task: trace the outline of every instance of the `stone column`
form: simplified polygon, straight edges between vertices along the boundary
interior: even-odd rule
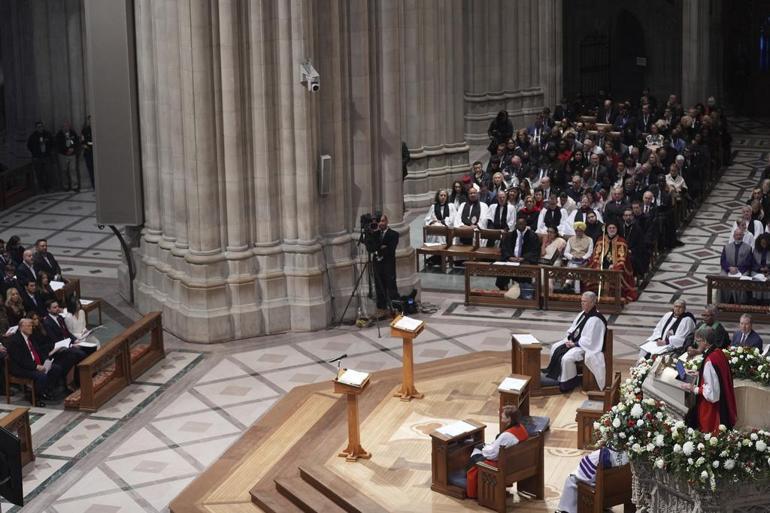
[[[705,100],[711,93],[714,84],[710,82],[712,75],[711,66],[711,46],[710,42],[711,30],[709,11],[710,1],[694,0],[683,0],[682,5],[683,12],[682,43],[682,104],[685,109]]]
[[[405,0],[400,13],[402,30],[400,36],[401,57],[402,121],[404,140],[409,148],[411,161],[408,167],[408,175],[404,183],[404,200],[407,207],[425,206],[432,203],[436,190],[450,187],[453,180],[468,169],[468,147],[464,139],[462,120],[456,117],[457,99],[462,97],[462,74],[464,58],[463,42],[458,29],[461,18],[461,0]]]

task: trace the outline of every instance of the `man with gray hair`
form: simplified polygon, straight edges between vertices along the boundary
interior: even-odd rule
[[[585,361],[586,371],[591,371],[600,390],[605,389],[605,377],[604,344],[607,326],[607,322],[603,315],[597,311],[597,295],[591,291],[581,294],[581,306],[582,310],[575,319],[563,339],[552,345],[550,363],[544,371],[546,378],[558,382],[559,387],[562,392],[569,392],[577,386],[580,378],[577,374],[576,362]]]
[[[737,347],[752,347],[758,349],[760,353],[763,351],[763,343],[762,339],[757,332],[753,330],[752,319],[749,314],[742,314],[739,320],[739,329],[733,334],[731,345]]]
[[[679,352],[684,350],[686,340],[694,333],[696,322],[694,316],[690,313],[686,311],[686,300],[679,298],[673,304],[672,311],[665,314],[658,322],[650,337],[645,342],[645,344],[640,351],[640,358],[647,358],[651,354],[660,354],[671,351]]]

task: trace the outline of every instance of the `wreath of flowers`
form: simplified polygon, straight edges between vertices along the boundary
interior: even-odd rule
[[[594,424],[599,444],[626,451],[630,460],[636,460],[666,471],[698,488],[716,490],[717,482],[721,485],[755,479],[770,479],[770,432],[757,429],[746,431],[728,429],[722,424],[717,436],[687,427],[683,421],[671,418],[664,409],[664,402],[642,396],[642,384],[652,366],[650,361],[645,361],[631,369],[631,377],[622,384],[620,401]],[[765,385],[770,384],[770,360],[762,356],[757,349],[742,347],[723,349],[735,379],[746,379]],[[699,363],[688,362],[687,368],[698,369]]]

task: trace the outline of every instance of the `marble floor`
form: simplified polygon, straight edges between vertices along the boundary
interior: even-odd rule
[[[23,470],[27,505],[22,509],[3,504],[3,511],[39,513],[123,513],[168,511],[168,503],[281,397],[294,386],[331,380],[337,366],[327,361],[346,352],[345,366],[369,372],[400,366],[401,341],[390,337],[383,324],[380,334],[375,325],[362,329],[346,326],[314,333],[292,333],[209,346],[188,344],[166,333],[167,358],[95,414],[64,411],[59,407],[33,409],[33,439],[37,460]],[[681,238],[687,244],[667,255],[660,270],[638,300],[609,320],[616,333],[615,357],[627,358],[637,354],[640,339],[647,336],[655,322],[677,296],[686,298],[695,313],[705,304],[705,275],[717,271],[719,251],[735,213],[758,180],[770,152],[770,123],[743,119],[732,120],[737,157]],[[104,299],[105,336],[117,332],[140,316],[116,293],[116,270],[121,257],[115,236],[97,227],[93,215],[95,204],[92,192],[53,194],[27,201],[0,214],[0,238],[18,233],[26,244],[43,235],[69,275],[81,278],[84,296]],[[427,322],[426,331],[417,339],[414,352],[417,363],[483,350],[507,350],[511,331],[528,331],[545,340],[559,337],[574,313],[464,306],[460,293],[426,291],[421,300],[436,306],[436,312],[421,315]],[[412,240],[420,242],[422,211],[414,212],[407,218],[413,220]],[[770,341],[770,325],[759,325],[757,330]],[[18,396],[11,403],[23,404]]]

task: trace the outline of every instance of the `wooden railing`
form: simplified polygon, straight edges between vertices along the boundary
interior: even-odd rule
[[[22,466],[34,461],[35,457],[32,444],[31,427],[28,408],[16,408],[0,419],[0,427],[4,428],[14,434],[19,438],[21,447],[21,462]]]
[[[744,313],[751,315],[755,322],[770,322],[770,304],[751,304],[759,302],[770,303],[770,281],[743,280],[726,276],[714,275],[707,275],[707,288],[706,303],[716,304],[720,311],[720,317],[726,320],[736,320]]]
[[[532,308],[539,309],[541,305],[541,271],[539,266],[525,265],[510,265],[476,262],[465,262],[465,304],[470,305],[489,305],[506,306],[520,308]],[[476,288],[472,287],[471,279],[475,277],[506,277],[514,279],[522,279],[532,284],[534,290],[532,298],[511,298],[504,296],[505,292],[497,289]]]
[[[151,312],[133,324],[124,332],[111,340],[78,364],[78,370],[80,381],[80,389],[66,398],[65,407],[91,412],[95,411],[141,375],[146,370],[165,357],[162,332],[162,318],[160,312]],[[143,336],[150,334],[150,344],[136,344]]]

